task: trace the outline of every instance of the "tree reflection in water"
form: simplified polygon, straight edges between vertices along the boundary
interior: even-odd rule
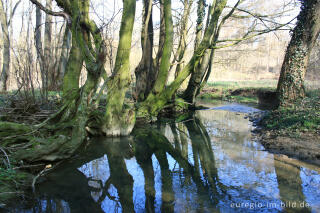
[[[265,211],[270,212],[278,212],[283,209],[279,206],[268,209],[232,208],[231,203],[260,202],[264,203],[271,202],[305,202],[302,185],[303,181],[299,175],[300,169],[286,165],[275,159],[270,159],[271,154],[263,153],[248,142],[248,136],[251,132],[244,128],[240,128],[241,120],[230,120],[231,115],[223,116],[219,113],[222,118],[213,122],[213,126],[199,115],[189,118],[186,122],[165,124],[150,125],[134,129],[132,137],[113,139],[100,137],[92,139],[84,152],[55,171],[47,176],[45,181],[38,186],[38,199],[33,208],[35,212],[171,212],[236,212],[240,211],[251,212]],[[307,207],[296,210],[311,211]],[[238,134],[233,125],[241,129]],[[285,211],[295,211],[287,207]],[[289,173],[290,177],[285,176]]]

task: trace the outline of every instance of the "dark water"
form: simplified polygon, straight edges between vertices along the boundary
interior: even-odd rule
[[[296,160],[268,153],[259,142],[255,141],[251,132],[253,128],[251,122],[246,119],[246,113],[257,110],[241,105],[216,106],[214,109],[198,111],[186,121],[179,123],[167,123],[157,124],[136,130],[136,136],[118,139],[95,138],[91,140],[85,152],[48,175],[37,187],[37,201],[25,209],[18,209],[24,212],[320,212],[320,168],[309,165]]]

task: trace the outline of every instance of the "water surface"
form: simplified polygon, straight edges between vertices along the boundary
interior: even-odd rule
[[[37,201],[32,206],[20,211],[29,212],[320,212],[320,168],[284,156],[272,154],[264,150],[263,146],[255,140],[251,132],[254,127],[247,118],[247,114],[258,110],[242,105],[233,104],[229,105],[212,106],[210,110],[200,110],[183,122],[177,123],[159,123],[149,126],[141,127],[135,130],[135,136],[115,139],[99,138],[93,138],[82,154],[66,163],[47,176],[37,187]]]

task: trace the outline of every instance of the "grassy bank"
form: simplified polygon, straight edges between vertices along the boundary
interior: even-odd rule
[[[216,82],[208,83],[203,90],[203,91],[199,96],[199,98],[206,101],[219,100],[248,104],[258,104],[259,102],[258,95],[265,92],[269,91],[273,92],[276,88],[277,82],[276,80],[262,80],[258,81],[220,81]]]
[[[270,111],[264,118],[261,123],[261,125],[265,130],[274,132],[272,134],[294,137],[298,137],[305,133],[318,134],[320,135],[320,90],[316,89],[307,92],[307,96],[300,102],[293,106],[289,108],[280,108],[276,110]]]
[[[200,99],[207,101],[212,101],[221,100],[225,101],[241,103],[246,104],[258,104],[261,99],[264,99],[263,95],[269,92],[274,93],[277,86],[277,80],[269,80],[259,80],[253,81],[255,80],[241,81],[220,81],[208,83],[204,88],[202,92],[199,96],[199,100]],[[320,87],[319,83],[312,81],[307,81],[306,83],[307,97],[316,97]],[[273,97],[270,98],[266,97],[265,101],[273,101],[267,99],[273,99]],[[260,100],[258,99],[260,95]]]
[[[320,90],[318,89],[307,92],[307,96],[301,101],[291,108],[281,108],[268,112],[266,116],[261,120],[260,125],[262,127],[259,136],[261,142],[268,151],[287,155],[316,165],[320,165]]]
[[[320,166],[320,92],[319,85],[312,82],[307,82],[306,89],[306,97],[298,102],[293,107],[280,108],[267,111],[265,115],[260,122],[260,134],[257,135],[259,141],[263,144],[265,148],[271,152],[283,154]],[[275,95],[276,81],[253,81],[231,82],[217,82],[206,85],[203,92],[200,96],[201,99],[208,101],[222,100],[248,104],[253,104],[270,103],[276,100]],[[271,109],[273,105],[268,106],[264,105],[266,109]]]
[[[320,134],[320,90],[316,83],[306,81],[306,97],[300,102],[289,108],[280,108],[275,110],[269,111],[262,121],[261,124],[264,130],[271,132],[276,135],[288,136],[293,137],[298,137],[305,133],[312,134]],[[269,90],[271,93],[275,91],[277,84],[277,80],[262,80],[260,81],[222,81],[210,83],[207,84],[199,98],[206,101],[222,100],[226,101],[250,104],[258,104],[261,99],[261,94],[266,94]],[[274,100],[274,97],[263,100],[268,102]]]

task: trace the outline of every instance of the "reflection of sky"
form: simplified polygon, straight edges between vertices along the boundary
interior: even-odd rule
[[[273,155],[265,151],[261,145],[252,139],[248,120],[244,119],[244,114],[238,114],[234,112],[219,111],[213,110],[207,110],[197,114],[201,119],[205,118],[203,123],[208,131],[211,140],[215,162],[213,162],[217,168],[219,181],[218,190],[218,194],[210,194],[211,192],[205,191],[199,192],[197,186],[193,180],[190,181],[185,175],[177,162],[172,156],[167,153],[167,158],[172,177],[172,183],[174,195],[174,208],[175,212],[194,212],[201,209],[205,212],[214,212],[217,208],[222,212],[277,212],[281,211],[280,203],[279,188]],[[101,180],[103,187],[110,176],[108,158],[105,154],[102,158],[96,159],[85,164],[78,168],[88,179],[88,185],[98,190],[91,193],[92,199],[97,202],[102,194],[102,190],[97,180]],[[302,183],[302,191],[305,197],[305,201],[311,205],[313,212],[319,212],[320,208],[320,174],[312,170],[301,167],[300,175]],[[142,170],[137,162],[135,157],[125,160],[128,172],[133,178],[133,198],[134,208],[136,212],[144,212],[145,204],[145,178]],[[152,161],[155,179],[155,212],[161,212],[162,198],[162,191],[161,171],[159,163],[155,155],[152,155]],[[111,184],[108,191],[110,195],[117,198],[111,201],[107,196],[100,205],[105,212],[122,212],[116,188]],[[240,203],[261,204],[263,207],[245,208],[230,208],[231,203]],[[188,160],[190,165],[194,165],[191,141],[188,137]],[[61,200],[53,200],[52,202],[64,207],[65,212],[70,211],[67,203]],[[201,185],[206,186],[208,184],[203,174],[200,161],[199,168],[202,181]],[[168,125],[165,130],[173,145],[173,135]],[[212,202],[210,196],[216,197],[220,196],[216,207]],[[45,209],[48,201],[42,201],[41,208]],[[271,208],[265,207],[272,203],[277,204]],[[295,175],[288,172],[288,176]]]
[[[144,209],[145,205],[145,191],[144,189],[145,181],[143,172],[139,165],[137,163],[135,158],[133,158],[129,160],[126,160],[127,169],[129,173],[130,173],[134,180],[133,198],[134,208],[136,212],[139,212],[139,210]]]
[[[312,211],[315,212],[320,212],[320,174],[315,171],[305,168],[301,168],[300,176],[302,181],[303,194],[304,194],[306,198],[305,201],[310,204],[312,204]]]
[[[156,193],[155,204],[155,212],[160,212],[162,202],[161,195],[162,197],[161,188],[161,169],[158,161],[154,154],[153,156],[152,154],[152,161],[155,179],[155,189]]]
[[[110,172],[109,167],[107,155],[104,155],[103,157],[94,160],[81,166],[81,167],[77,169],[82,172],[87,178],[91,178],[95,180],[101,180],[104,186],[105,183],[110,176]]]
[[[248,121],[245,119],[243,114],[237,115],[236,112],[251,111],[246,108],[230,105],[231,106],[220,107],[219,110],[225,110],[230,108],[233,112],[205,111],[201,112],[201,117],[210,118],[214,120],[209,120],[205,123],[206,129],[209,129],[208,133],[214,140],[213,149],[214,149],[216,164],[218,171],[218,176],[221,183],[229,188],[227,191],[228,196],[226,196],[220,201],[219,206],[223,209],[230,209],[231,203],[254,203],[258,202],[265,206],[269,203],[276,203],[280,204],[277,177],[274,169],[273,160],[273,156],[267,152],[260,151],[264,148],[259,143],[252,141],[250,132],[251,126],[248,126]],[[264,211],[263,208],[256,208],[251,211]],[[278,204],[276,209],[272,209],[275,211],[281,210]],[[241,210],[251,210],[246,207]],[[264,209],[267,211],[271,211],[271,209]],[[234,118],[232,119],[225,119],[227,118]],[[224,114],[227,116],[222,116]]]

